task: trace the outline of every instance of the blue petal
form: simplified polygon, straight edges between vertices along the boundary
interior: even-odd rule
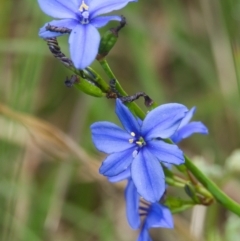
[[[133,181],[136,187],[139,194],[146,200],[150,202],[154,202],[159,201],[165,190],[165,185],[164,174],[161,166],[159,162],[156,157],[149,152],[146,148],[142,148],[136,157],[133,161],[131,167],[131,172]]]
[[[125,131],[121,129],[121,128],[114,124],[109,122],[96,122],[90,126],[92,133],[92,137],[94,144],[98,150],[107,153],[121,152],[122,151],[130,148],[134,146],[134,144],[130,144],[128,140],[132,138],[132,136]]]
[[[90,24],[83,25],[79,24],[72,31],[70,35],[69,41],[71,58],[73,62],[75,67],[78,69],[83,69],[90,65],[95,59],[97,55],[100,41],[100,36],[96,28]]]
[[[130,165],[133,159],[132,152],[133,154],[134,149],[128,149],[127,151],[119,152],[111,154],[105,159],[100,168],[99,171],[102,174],[109,177],[110,176],[115,176],[121,173],[127,169]]]
[[[151,203],[150,211],[146,219],[146,224],[145,224],[148,229],[151,228],[155,228],[159,227],[166,228],[172,228],[174,227],[172,214],[171,213],[169,209],[165,206],[158,203],[153,203],[152,205]]]
[[[115,10],[118,10],[124,7],[130,2],[136,2],[133,0],[99,0],[95,0],[90,2],[89,3],[89,9],[91,18],[93,18],[99,15],[100,15],[111,12]]]
[[[69,1],[63,0],[38,0],[39,5],[43,12],[48,15],[54,18],[58,18],[62,19],[67,18],[72,18],[77,19],[77,15],[76,13],[78,9],[78,6],[75,5],[76,1],[67,0]]]
[[[172,164],[179,165],[184,163],[184,161],[183,152],[179,149],[177,145],[165,143],[164,141],[156,140],[152,140],[147,143],[147,147],[148,149],[151,153],[153,155],[160,161]]]
[[[130,133],[133,132],[138,135],[140,127],[138,122],[137,120],[130,111],[122,102],[120,99],[117,99],[116,102],[116,107],[115,111],[124,128]]]
[[[138,210],[139,212],[139,198],[140,198],[136,188],[134,185],[133,181],[130,179],[125,190],[126,208],[128,222],[130,226],[134,229],[138,229],[140,225],[140,216]]]
[[[167,138],[173,135],[174,133],[177,129],[181,121],[186,114],[188,110],[184,105],[178,104],[172,103],[174,104],[165,104],[160,106],[149,112],[143,122],[142,129],[142,133],[145,139],[146,140],[150,140],[150,139],[159,137],[163,138]]]
[[[182,120],[178,128],[178,130],[185,126],[185,125],[189,123],[193,116],[196,110],[196,107],[194,107],[190,109],[186,115]]]
[[[109,177],[108,176],[108,181],[113,183],[122,181],[128,179],[131,175],[130,168],[127,168],[126,170],[119,174],[115,176]]]
[[[70,0],[70,3],[71,1],[74,5],[75,6],[76,6],[78,10],[80,6],[81,5],[83,0]],[[89,1],[87,0],[83,1],[86,3],[86,1]]]
[[[121,21],[121,17],[119,16],[101,16],[97,17],[91,20],[91,23],[94,27],[99,28],[103,27],[104,26],[110,21]]]
[[[71,29],[75,28],[78,23],[76,20],[72,19],[64,19],[62,20],[54,20],[46,24],[40,29],[39,34],[40,37],[45,39],[46,38],[51,38],[60,36],[65,34],[49,31],[50,30],[46,30],[46,26],[50,25],[53,26],[58,27],[62,27],[66,28]]]
[[[140,233],[139,237],[138,237],[137,241],[152,241],[152,240],[149,234],[148,229],[144,226],[143,226]]]
[[[193,134],[195,133],[204,134],[204,135],[208,134],[208,130],[206,126],[203,123],[199,122],[190,122],[190,123],[186,125],[177,131],[171,138],[174,143],[178,143],[179,142],[183,139],[187,138]]]

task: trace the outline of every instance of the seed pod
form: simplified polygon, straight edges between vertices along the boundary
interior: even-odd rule
[[[114,28],[113,28],[105,32],[105,33],[101,39],[98,52],[97,59],[98,61],[106,56],[107,56],[110,51],[114,46],[117,41],[118,37],[118,34]]]
[[[75,84],[74,86],[78,89],[89,95],[96,97],[103,97],[104,95],[104,94],[101,90],[100,88],[99,88],[91,82],[85,79],[81,79],[81,81],[80,82]]]
[[[185,191],[188,196],[196,203],[200,203],[200,201],[197,195],[196,196],[196,191],[194,187],[191,183],[189,183],[185,185],[184,188]]]
[[[72,75],[70,79],[67,78],[65,82],[65,85],[68,87],[76,86],[75,87],[88,95],[90,95],[96,97],[103,97],[104,95],[104,94],[101,89],[94,84],[94,82],[87,79],[83,78],[80,79],[77,75]]]
[[[98,54],[96,59],[99,60],[100,60],[106,56],[107,56],[110,51],[114,46],[117,41],[118,37],[118,33],[126,24],[126,20],[124,16],[121,16],[121,20],[119,26],[110,29],[106,32],[105,33],[101,39],[99,47]]]

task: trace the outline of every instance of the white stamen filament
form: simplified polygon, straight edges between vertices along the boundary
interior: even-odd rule
[[[133,132],[129,133],[131,134],[131,136],[135,137],[135,133]]]

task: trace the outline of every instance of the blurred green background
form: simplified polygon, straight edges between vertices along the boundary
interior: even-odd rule
[[[64,81],[71,73],[52,56],[45,42],[38,37],[38,28],[52,19],[41,12],[36,0],[0,0],[0,240],[5,241],[129,241],[136,240],[137,232],[131,230],[126,221],[123,184],[113,186],[97,173],[104,156],[97,152],[91,142],[89,125],[95,121],[104,120],[118,122],[114,112],[114,101],[87,96],[73,88],[65,88]],[[127,18],[128,25],[121,31],[119,41],[107,58],[114,72],[127,92],[132,94],[138,91],[144,91],[158,103],[173,102],[181,102],[189,107],[197,106],[197,112],[194,119],[203,121],[209,129],[209,136],[196,135],[180,143],[183,149],[207,175],[214,179],[221,188],[240,203],[240,184],[239,179],[240,167],[240,153],[236,151],[239,147],[240,119],[239,98],[240,66],[240,0],[156,0],[141,1],[131,4],[118,12]],[[240,220],[216,204],[208,208],[198,207],[175,216],[175,230],[152,230],[153,241],[212,241],[238,241],[240,233]],[[67,37],[60,37],[59,41],[64,53],[68,53]],[[93,63],[92,67],[108,80],[98,63]],[[169,189],[172,194],[182,196],[183,190]],[[142,101],[137,102],[144,108]],[[101,32],[107,31],[106,26]]]

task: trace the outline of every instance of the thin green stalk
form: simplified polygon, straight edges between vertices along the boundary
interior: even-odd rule
[[[104,58],[100,60],[99,61],[99,62],[101,66],[110,79],[114,79],[116,81],[116,85],[115,87],[118,92],[123,96],[128,96],[113,73],[109,65],[108,64],[107,60]],[[133,113],[141,119],[144,119],[145,115],[145,114],[141,109],[135,102],[131,102],[126,104]]]
[[[99,62],[101,65],[101,66],[107,75],[110,79],[115,79],[116,81],[117,82],[118,82],[116,78],[109,65],[108,64],[107,60],[105,58],[101,58],[103,59],[99,60]],[[125,92],[123,89],[121,90],[124,92]]]
[[[185,156],[185,164],[186,166],[198,180],[214,197],[216,200],[226,208],[239,216],[240,216],[240,204],[237,203],[229,197],[223,192],[221,191],[219,187],[203,174],[192,162],[189,158]]]
[[[185,184],[180,182],[178,182],[175,180],[166,176],[165,175],[165,180],[168,185],[177,187],[184,188]]]

